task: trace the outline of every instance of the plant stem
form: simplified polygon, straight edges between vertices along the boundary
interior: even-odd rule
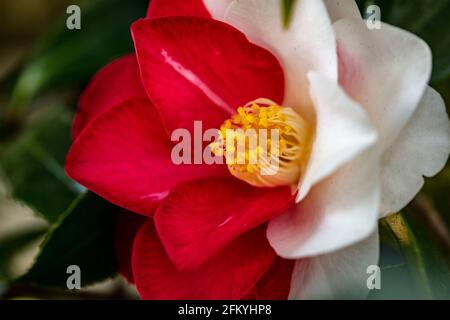
[[[429,236],[437,243],[442,252],[446,257],[448,262],[450,262],[450,232],[439,214],[433,206],[430,200],[424,195],[420,194],[412,201],[408,207],[408,213],[415,219],[421,223],[425,227],[428,232]]]
[[[406,260],[413,277],[416,282],[416,286],[419,291],[424,293],[424,298],[432,299],[433,296],[428,277],[426,273],[425,265],[421,250],[415,236],[404,219],[401,214],[393,214],[384,219],[384,223],[387,224],[396,239],[399,246]]]

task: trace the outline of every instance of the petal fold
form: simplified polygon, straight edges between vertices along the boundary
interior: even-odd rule
[[[137,63],[136,56],[132,54],[120,58],[112,62],[99,71],[92,79],[80,98],[79,104],[72,128],[72,135],[75,139],[83,129],[97,117],[104,112],[131,98],[148,98],[141,81],[138,64]]]
[[[282,215],[271,220],[268,229],[268,240],[279,256],[291,259],[296,259],[329,253],[351,245],[367,237],[376,228],[379,212],[380,195],[379,170],[379,153],[373,146],[339,169],[332,175],[315,186],[305,199]]]
[[[195,300],[211,299],[216,300],[234,300],[243,298],[247,293],[251,291],[259,280],[275,261],[275,254],[265,238],[265,225],[257,228],[243,235],[228,246],[218,255],[202,267],[190,272],[180,272],[171,262],[159,240],[152,221],[148,221],[139,231],[135,241],[133,252],[133,265],[136,287],[142,299]]]
[[[368,267],[378,265],[379,257],[379,244],[378,229],[366,239],[347,248],[328,254],[307,259],[298,260],[293,273],[289,298],[292,299],[308,299],[312,300],[319,299],[366,299],[369,291],[367,284],[367,280],[370,274],[367,273]]]
[[[356,1],[352,0],[324,0],[328,13],[332,22],[333,23],[339,20],[344,19],[356,19],[361,20],[362,18]]]
[[[377,134],[370,121],[365,111],[345,94],[336,83],[315,72],[311,72],[309,76],[311,91],[311,97],[314,104],[316,115],[316,124],[315,133],[312,144],[312,149],[304,175],[300,180],[298,188],[299,190],[296,200],[299,203],[307,194],[311,187],[331,174],[343,165],[376,143],[377,139]]]
[[[265,0],[247,0],[245,1],[234,1],[227,10],[225,21],[239,29],[253,42],[266,48],[278,57],[286,74],[285,105],[294,108],[308,121],[312,122],[314,117],[309,92],[309,83],[307,76],[309,71],[314,70],[337,82],[337,59],[335,35],[325,6],[322,0],[303,0],[296,3],[289,28],[284,28],[282,20],[281,1]]]
[[[336,22],[334,26],[337,38],[339,61],[339,82],[350,96],[366,109],[378,131],[380,139],[380,147],[382,152],[392,145],[415,111],[424,93],[431,74],[431,50],[425,42],[411,33],[383,23],[380,29],[369,30],[363,20],[345,19]]]
[[[295,264],[295,260],[291,260],[283,259],[278,257],[269,269],[258,282],[255,287],[254,291],[256,300],[285,300],[288,298],[290,291],[291,280]]]
[[[450,123],[443,99],[435,90],[429,87],[426,92],[418,108],[407,125],[392,146],[384,152],[382,159],[381,181],[382,187],[381,212],[382,216],[400,211],[409,203],[424,185],[424,178],[433,176],[443,169],[448,159],[450,150]]]
[[[224,165],[175,165],[171,158],[173,144],[166,134],[156,111],[148,99],[131,99],[117,106],[102,114],[82,132],[72,145],[66,160],[66,171],[70,177],[82,185],[111,202],[126,209],[146,215],[150,215],[154,207],[167,195],[171,188],[180,183],[193,179],[218,175],[229,174]]]
[[[202,121],[203,129],[218,128],[240,106],[264,96],[279,103],[283,100],[284,77],[283,72],[276,58],[267,51],[250,43],[241,32],[222,22],[194,17],[171,17],[156,19],[140,19],[132,25],[132,32],[144,85],[150,97],[161,116],[168,133],[179,128],[192,129],[194,121]]]
[[[114,246],[117,263],[117,271],[124,276],[129,283],[134,283],[134,277],[132,271],[132,263],[131,265],[133,243],[136,235],[141,226],[146,222],[146,218],[143,216],[123,210],[118,213],[116,219],[114,230]]]
[[[230,5],[233,1],[234,0],[203,0],[203,2],[207,8],[213,18],[220,21],[223,21],[227,10]]]
[[[221,250],[233,240],[243,233],[261,224],[286,210],[293,202],[290,187],[270,188],[256,188],[233,177],[225,177],[194,181],[179,185],[172,190],[167,198],[163,201],[155,214],[155,224],[168,255],[180,270],[190,270],[198,268]]]

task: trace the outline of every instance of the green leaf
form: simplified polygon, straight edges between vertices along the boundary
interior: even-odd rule
[[[44,235],[47,230],[47,227],[39,227],[37,228],[29,229],[0,238],[0,281],[6,281],[10,280],[12,276],[11,263],[12,259],[19,253],[20,253],[23,248],[37,240]]]
[[[70,131],[73,112],[68,108],[58,106],[49,110],[45,109],[32,121],[22,134],[2,151],[0,161],[0,169],[9,186],[13,197],[29,206],[49,221],[54,223],[58,217],[80,193],[80,187],[66,176],[64,169],[64,163],[71,142]]]
[[[418,246],[408,226],[400,214],[397,214],[381,220],[379,224],[379,228],[381,244],[380,250],[381,286],[381,290],[371,290],[368,298],[372,300],[397,299],[420,299],[429,298],[430,294],[426,274],[423,273],[423,260],[421,254],[417,252]]]
[[[380,222],[381,252],[380,256],[381,278],[381,290],[372,290],[369,295],[369,299],[450,299],[450,270],[448,265],[423,227],[419,225],[409,217],[412,215],[407,210],[404,215],[400,214],[390,216]]]
[[[83,286],[98,282],[114,275],[116,270],[113,246],[113,230],[115,215],[115,207],[104,200],[91,193],[85,193],[78,198],[60,218],[58,222],[53,226],[42,246],[41,251],[34,264],[27,274],[20,278],[15,282],[66,288],[67,268],[71,265],[78,265],[81,270],[81,282]]]
[[[34,97],[45,92],[50,89],[54,90],[66,86],[81,85],[89,79],[96,71],[114,58],[133,51],[133,45],[129,29],[132,22],[144,16],[148,0],[131,0],[127,1],[115,0],[100,0],[94,1],[86,0],[79,3],[81,10],[81,30],[67,30],[65,19],[69,16],[64,15],[52,34],[40,44],[18,78],[8,110],[9,115],[20,114],[24,112]]]
[[[418,287],[412,271],[411,265],[406,257],[408,255],[405,241],[409,236],[409,231],[406,230],[404,225],[397,227],[395,232],[386,220],[381,220],[379,224],[380,239],[381,241],[379,266],[381,270],[381,289],[369,291],[368,300],[406,299],[419,299],[428,297]],[[401,217],[398,217],[402,223]]]
[[[450,0],[371,0],[363,1],[359,0],[358,3],[364,15],[367,5],[376,4],[381,8],[381,17],[383,21],[414,33],[426,41],[431,47],[433,54],[433,81],[437,81],[445,79],[450,76],[450,34],[448,31],[448,24],[450,20]]]
[[[430,181],[430,178],[425,185],[423,192],[432,200],[433,204],[437,210],[441,213],[448,213],[446,214],[442,214],[442,218],[446,223],[449,228],[450,224],[450,203],[447,190],[450,190],[450,165],[447,165],[446,168]]]
[[[437,299],[450,299],[450,263],[449,256],[444,254],[449,252],[447,251],[443,251],[436,240],[435,236],[436,230],[429,228],[420,216],[420,214],[431,214],[427,212],[423,212],[419,214],[414,206],[410,205],[405,211],[405,217],[410,227],[414,232],[418,247],[422,253],[424,266],[427,273],[428,279],[433,293],[433,297]],[[432,227],[437,229],[437,226]]]
[[[424,256],[415,234],[408,223],[404,218],[402,214],[398,214],[390,215],[381,222],[386,225],[386,229],[390,230],[392,235],[396,239],[398,246],[404,257],[414,281],[414,283],[418,293],[422,295],[423,298],[431,298],[432,294],[429,282],[427,271],[425,265]]]

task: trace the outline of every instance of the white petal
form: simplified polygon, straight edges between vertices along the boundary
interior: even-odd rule
[[[341,19],[362,19],[359,9],[356,3],[356,1],[352,0],[323,0],[327,8],[331,21],[334,22]]]
[[[289,211],[270,221],[267,232],[268,240],[279,256],[291,259],[310,257],[331,252],[353,244],[365,238],[376,228],[379,212],[380,195],[379,184],[379,154],[375,145],[345,165],[331,176],[315,186],[304,200],[295,206]]]
[[[369,276],[366,269],[370,266],[378,264],[379,256],[379,243],[378,230],[377,230],[363,241],[339,251],[324,255],[308,259],[298,260],[295,266],[291,283],[290,299],[365,299],[368,294],[367,279]]]
[[[340,89],[338,85],[315,72],[311,72],[309,76],[310,81],[311,95],[316,113],[316,127],[312,150],[305,173],[299,183],[299,192],[297,196],[297,202],[301,201],[309,191],[312,186],[331,174],[341,166],[375,143],[377,138],[377,134],[364,110],[355,103]]]
[[[240,30],[253,42],[268,49],[279,58],[285,72],[286,80],[285,105],[296,109],[307,120],[313,120],[307,75],[308,71],[315,70],[337,81],[337,63],[336,42],[333,29],[325,7],[322,0],[303,0],[296,3],[289,28],[284,28],[282,22],[281,1],[267,0],[235,0],[227,10],[225,21]]]
[[[422,187],[424,183],[423,176],[430,177],[435,175],[444,167],[450,153],[450,124],[443,100],[435,90],[428,88],[418,108],[409,122],[393,145],[384,152],[381,165],[382,169],[381,174],[382,194],[381,215],[398,212],[409,203]]]
[[[234,0],[203,0],[204,4],[214,19],[222,21],[224,20],[225,13],[228,7],[232,2]]]
[[[339,81],[344,87],[349,95],[365,107],[379,132],[381,152],[386,150],[395,140],[414,112],[425,90],[431,74],[431,51],[426,43],[411,33],[383,23],[380,30],[369,30],[363,21],[349,19],[337,21],[334,25],[338,44],[339,66]]]

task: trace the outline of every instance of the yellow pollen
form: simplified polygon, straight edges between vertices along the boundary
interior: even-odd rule
[[[268,99],[257,99],[237,109],[237,113],[223,123],[219,131],[219,139],[209,145],[212,151],[216,156],[225,156],[229,170],[234,176],[255,186],[262,187],[272,187],[286,185],[296,185],[303,171],[303,167],[307,158],[308,148],[308,130],[306,122],[292,108],[280,106]]]

